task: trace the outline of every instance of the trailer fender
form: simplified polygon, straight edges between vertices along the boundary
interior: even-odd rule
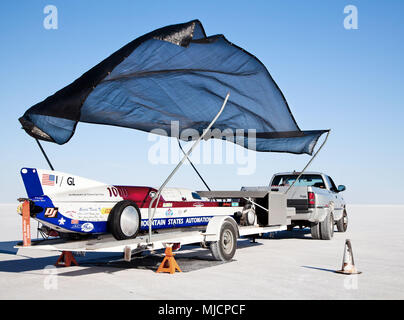
[[[237,237],[240,237],[239,230],[239,228],[236,221],[232,217],[228,216],[214,216],[209,222],[207,226],[207,228],[204,234],[205,238],[205,242],[209,242],[218,241],[219,239],[220,231],[222,226],[225,221],[232,223],[237,231]]]

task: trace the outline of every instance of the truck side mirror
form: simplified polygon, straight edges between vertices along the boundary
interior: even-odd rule
[[[346,188],[344,185],[343,185],[339,185],[337,189],[339,191],[337,192],[341,192],[347,189]]]

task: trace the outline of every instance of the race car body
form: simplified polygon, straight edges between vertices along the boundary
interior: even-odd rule
[[[62,233],[91,234],[99,234],[112,232],[116,238],[122,239],[134,237],[140,230],[148,230],[148,207],[157,190],[151,187],[139,186],[126,186],[110,185],[61,172],[31,168],[22,168],[21,174],[30,202],[30,216],[52,230]],[[201,198],[197,193],[190,190],[177,188],[164,188],[152,223],[152,229],[173,228],[206,225],[213,216],[222,215],[227,215],[231,216],[243,209],[238,202],[226,201],[211,201]],[[114,223],[119,225],[119,231],[114,233]],[[132,232],[131,228],[138,229]]]

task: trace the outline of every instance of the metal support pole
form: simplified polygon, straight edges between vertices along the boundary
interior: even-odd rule
[[[48,164],[52,171],[54,171],[54,169],[51,163],[44,150],[42,146],[37,138],[35,138],[36,141],[40,149]]]
[[[286,191],[285,193],[286,195],[289,191],[294,185],[302,175],[314,159],[325,144],[327,140],[330,133],[330,129],[327,133],[325,140],[323,142],[319,148],[306,165],[295,180],[294,181],[289,187]]]
[[[204,137],[209,130],[212,126],[217,120],[223,111],[230,95],[230,93],[227,93],[221,108],[217,114],[209,125],[205,130],[202,135],[198,138],[188,151],[186,152],[181,160],[166,179],[163,183],[158,190],[156,194],[152,199],[149,205],[148,211],[149,223],[149,237],[148,242],[151,243],[152,229],[152,223],[161,195],[161,193],[164,188],[178,170],[189,156],[195,148]],[[152,213],[152,208],[154,203],[156,203],[153,211]]]
[[[192,162],[189,158],[188,156],[187,158],[189,162],[192,167],[204,184],[209,191],[211,191],[210,187],[207,184],[196,168]],[[177,139],[179,146],[180,149],[184,155],[186,154],[182,147],[179,139],[177,137]]]

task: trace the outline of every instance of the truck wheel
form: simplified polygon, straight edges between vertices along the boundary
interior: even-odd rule
[[[324,220],[325,221],[320,222],[320,235],[322,240],[331,240],[333,236],[334,230],[334,223],[333,214],[330,212],[329,212]]]
[[[232,223],[225,221],[222,226],[220,231],[219,240],[214,242],[210,242],[210,250],[215,260],[220,261],[230,261],[233,257],[235,253],[237,246],[237,231],[234,227]]]
[[[342,218],[336,222],[338,232],[346,232],[348,225],[348,218],[346,210],[345,211],[344,209]]]
[[[108,220],[108,229],[117,240],[131,239],[136,237],[140,229],[140,221],[141,221],[139,208],[134,202],[126,200],[118,202],[114,207],[109,215]]]
[[[313,239],[320,239],[320,225],[317,221],[317,223],[311,223],[310,228],[311,226],[311,234]]]

